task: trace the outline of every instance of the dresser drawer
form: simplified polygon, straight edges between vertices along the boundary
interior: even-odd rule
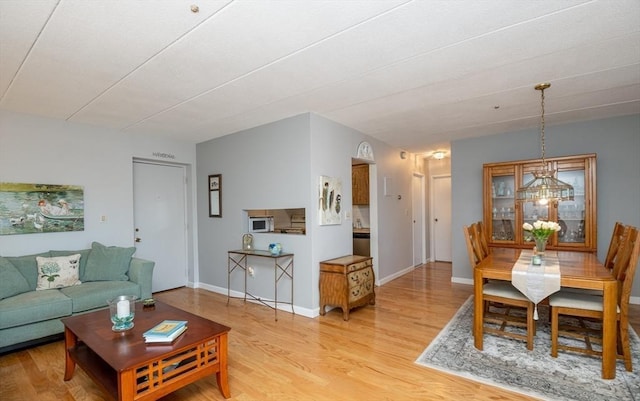
[[[368,260],[351,264],[347,266],[347,272],[351,272],[359,270],[372,266],[372,258]]]
[[[349,291],[349,302],[350,304],[359,300],[360,299],[369,295],[373,292],[374,283],[373,278],[373,272],[370,266],[368,268],[353,272],[348,275]]]

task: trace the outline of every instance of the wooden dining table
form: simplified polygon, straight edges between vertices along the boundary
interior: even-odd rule
[[[617,282],[610,271],[599,261],[594,253],[571,251],[546,251],[557,255],[560,269],[562,287],[601,290],[603,294],[603,326],[602,363],[602,379],[615,379],[616,364],[617,310]],[[520,256],[521,250],[512,248],[492,248],[490,255],[477,265],[474,270],[474,320],[473,324],[474,344],[477,349],[483,350],[483,283],[485,279],[511,281],[513,267]]]

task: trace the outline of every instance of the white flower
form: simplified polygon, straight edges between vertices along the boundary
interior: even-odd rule
[[[553,233],[562,230],[559,224],[555,222],[546,221],[538,220],[532,224],[528,223],[524,223],[522,227],[526,231],[530,232],[530,233],[534,238],[539,239],[545,240],[553,234]]]

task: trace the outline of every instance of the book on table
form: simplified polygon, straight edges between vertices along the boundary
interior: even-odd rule
[[[172,342],[187,329],[187,321],[169,320],[165,320],[142,334],[146,343],[157,342]]]

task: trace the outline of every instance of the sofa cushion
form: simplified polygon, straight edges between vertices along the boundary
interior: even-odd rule
[[[43,252],[45,253],[15,257],[6,257],[20,272],[25,278],[29,284],[31,290],[35,290],[37,285],[38,273],[36,258],[37,256],[48,257],[50,256],[49,252]]]
[[[97,242],[93,242],[91,251],[89,254],[84,274],[80,278],[82,282],[91,281],[113,281],[115,280],[128,281],[127,274],[132,257],[136,249],[135,247],[126,248],[113,246],[109,247],[103,245]]]
[[[115,298],[120,295],[127,295],[140,296],[140,286],[134,282],[112,281],[96,281],[94,282],[85,282],[78,286],[73,286],[60,289],[60,292],[64,294],[72,300],[72,309],[73,313],[82,312],[101,307],[107,306],[107,301]],[[106,313],[104,318],[109,319]]]
[[[29,284],[26,279],[11,262],[9,262],[6,258],[0,257],[0,300],[22,293],[26,292],[31,290]]]
[[[36,257],[39,272],[37,290],[44,290],[54,288],[61,288],[81,284],[79,277],[79,269],[81,254],[73,254],[75,255],[52,257],[47,258],[43,257]]]
[[[16,295],[12,297],[0,300],[0,329],[34,323],[35,322],[64,317],[71,315],[72,309],[72,300],[56,289],[41,291],[31,291]]]
[[[89,253],[90,253],[91,249],[84,249],[82,250],[71,251],[63,250],[52,250],[49,252],[51,257],[66,256],[79,253],[81,256],[79,270],[79,277],[84,277],[85,268],[87,263]]]

